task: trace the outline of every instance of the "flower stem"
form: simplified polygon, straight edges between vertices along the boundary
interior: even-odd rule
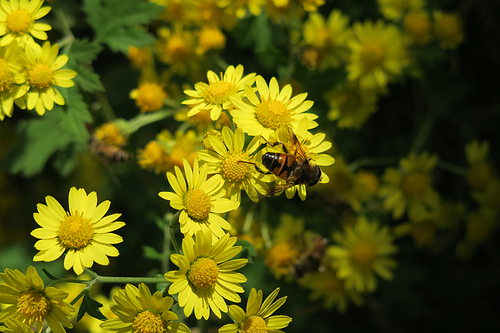
[[[443,162],[439,162],[436,166],[442,169],[453,173],[458,175],[466,177],[467,175],[467,169],[462,167],[458,166]]]
[[[398,159],[394,157],[383,157],[381,158],[363,158],[356,160],[350,164],[348,166],[349,171],[354,172],[361,167],[365,166],[386,165],[392,165],[396,163],[397,163]]]
[[[174,231],[174,229],[173,229],[176,222],[178,222],[180,214],[182,210],[179,210],[172,218],[169,224],[170,230],[170,239],[177,253],[182,254],[181,248],[179,246],[175,238]]]
[[[224,110],[224,111],[228,117],[228,118],[230,122],[231,129],[234,133],[236,129],[234,122],[233,121],[233,119],[229,111],[228,110]]]

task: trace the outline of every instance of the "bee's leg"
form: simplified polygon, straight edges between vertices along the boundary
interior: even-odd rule
[[[282,146],[284,153],[288,154],[288,151],[286,147],[283,142],[278,142],[270,143],[267,139],[262,136],[261,137],[266,143],[272,147],[274,147],[278,145],[282,145]]]
[[[255,169],[260,173],[265,174],[272,174],[272,172],[266,172],[262,170],[258,167],[256,163],[245,161],[237,161],[240,163],[244,163],[254,165]]]

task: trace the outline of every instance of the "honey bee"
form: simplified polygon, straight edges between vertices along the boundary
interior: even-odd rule
[[[281,145],[284,153],[266,152],[262,157],[262,163],[269,171],[267,172],[263,171],[254,162],[240,161],[249,164],[253,164],[257,171],[264,174],[273,174],[277,177],[285,181],[285,183],[277,183],[267,196],[281,192],[295,185],[302,185],[313,186],[319,183],[322,178],[322,172],[319,167],[311,162],[311,158],[305,152],[300,141],[290,128],[286,126],[285,135],[290,147],[291,153],[287,148],[286,143],[278,142],[271,143],[264,138],[267,144],[273,147]]]
[[[123,150],[119,146],[110,145],[97,138],[92,134],[89,141],[89,148],[91,152],[100,157],[110,162],[126,162],[129,158],[129,154]]]
[[[320,237],[319,235],[314,235],[316,236],[313,240],[309,248],[304,251],[294,263],[294,264],[289,267],[290,273],[294,276],[298,278],[302,277],[308,272],[312,272],[320,270],[324,253],[328,242],[327,238]]]

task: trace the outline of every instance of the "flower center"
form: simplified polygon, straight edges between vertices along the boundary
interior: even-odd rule
[[[372,267],[372,265],[376,258],[376,250],[375,246],[371,242],[365,241],[360,240],[355,243],[354,244],[351,249],[351,258],[358,267],[362,269],[368,269]]]
[[[381,66],[384,60],[386,55],[384,50],[379,43],[372,42],[365,45],[361,53],[361,57],[365,68],[370,69]]]
[[[138,333],[161,333],[166,332],[165,322],[159,314],[154,313],[149,310],[144,311],[136,315],[132,324],[133,332]]]
[[[429,185],[430,181],[428,176],[425,174],[416,172],[405,177],[404,181],[403,188],[406,194],[412,199],[418,200],[422,198],[423,194],[429,190]]]
[[[136,104],[141,110],[141,112],[150,112],[158,110],[164,106],[164,100],[167,96],[162,87],[155,83],[145,83],[140,85],[138,89],[138,95],[136,99]]]
[[[205,50],[214,49],[219,48],[224,46],[225,42],[225,37],[224,35],[219,29],[215,28],[204,28],[201,32],[199,37],[199,41],[198,41],[201,47]]]
[[[89,243],[92,238],[94,233],[92,224],[89,219],[83,218],[83,214],[79,216],[77,210],[74,215],[67,214],[66,218],[61,222],[59,229],[58,235],[61,242],[66,248],[71,249],[79,249],[85,247]]]
[[[203,190],[197,189],[192,189],[187,192],[184,198],[184,206],[189,216],[193,219],[197,221],[203,220],[207,217],[211,210],[212,204],[210,200],[210,196],[206,194]]]
[[[185,61],[189,54],[190,54],[190,50],[184,39],[180,36],[172,36],[168,41],[167,47],[167,51],[168,53],[174,61]]]
[[[33,22],[28,12],[24,8],[14,11],[7,16],[6,25],[7,29],[12,35],[17,36],[21,36],[24,34],[29,32],[33,25]]]
[[[282,102],[274,100],[262,100],[260,104],[256,107],[256,115],[257,119],[264,127],[273,129],[275,130],[281,127],[289,125],[292,121],[290,112]]]
[[[252,165],[246,163],[242,163],[238,161],[247,161],[248,157],[247,154],[239,153],[241,154],[236,154],[230,155],[223,160],[222,165],[223,176],[231,182],[237,182],[245,179],[247,175],[251,169]]]
[[[17,304],[17,312],[23,317],[22,322],[27,322],[29,326],[38,321],[42,322],[50,310],[50,303],[49,299],[44,296],[40,291],[34,290],[24,292],[18,297]]]
[[[29,70],[28,75],[28,81],[30,86],[35,88],[42,89],[50,86],[53,79],[54,78],[52,68],[51,70],[50,66],[44,63],[38,63],[33,66],[31,70]]]
[[[188,272],[188,278],[191,283],[198,289],[206,289],[213,288],[217,281],[219,269],[215,261],[209,258],[200,258],[192,263],[190,268]]]
[[[105,143],[109,145],[117,146],[121,147],[125,146],[126,142],[126,138],[122,135],[120,129],[114,122],[110,122],[103,125],[96,129],[94,134],[96,138]]]
[[[13,79],[13,74],[8,67],[7,63],[5,59],[0,59],[0,93],[8,90],[12,87]]]
[[[206,91],[205,99],[211,103],[214,104],[220,105],[227,101],[230,94],[232,90],[233,85],[226,81],[218,81],[210,83]]]
[[[267,326],[264,319],[262,317],[258,316],[251,316],[244,322],[243,327],[242,333],[266,333],[270,330]]]
[[[298,256],[298,252],[294,249],[287,243],[278,243],[271,248],[267,254],[266,263],[271,269],[278,270],[284,268],[288,269],[288,267],[294,263]]]
[[[211,143],[210,142],[210,138],[213,137],[223,140],[223,138],[221,132],[216,130],[211,130],[207,132],[206,133],[202,142],[203,147],[207,150],[210,150],[215,151]]]
[[[425,13],[414,12],[407,15],[404,20],[404,30],[411,35],[421,37],[427,35],[430,31],[430,21]]]
[[[479,161],[472,164],[468,171],[468,180],[472,187],[476,188],[480,188],[485,187],[492,178],[493,177],[493,173],[489,163],[483,161]]]

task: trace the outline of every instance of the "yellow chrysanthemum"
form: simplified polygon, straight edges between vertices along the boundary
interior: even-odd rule
[[[15,101],[25,95],[28,87],[24,85],[18,86],[25,82],[26,77],[21,72],[24,67],[23,59],[22,57],[24,50],[18,46],[17,42],[14,42],[4,47],[0,46],[0,120],[4,120],[5,116],[11,117],[13,112],[13,105]]]
[[[0,36],[3,36],[0,42],[0,46],[6,46],[15,40],[19,45],[23,47],[28,44],[33,45],[34,43],[33,37],[42,40],[46,40],[49,36],[44,32],[52,29],[50,25],[42,23],[35,23],[35,21],[45,16],[51,9],[51,7],[41,7],[44,1],[42,0],[13,0],[7,1],[3,0],[0,6]]]
[[[419,10],[423,8],[425,4],[424,0],[377,0],[380,7],[380,10],[384,17],[390,20],[398,21],[407,13],[411,11]]]
[[[476,189],[481,189],[491,182],[495,175],[495,172],[491,164],[488,160],[488,156],[490,148],[489,142],[485,141],[481,142],[475,140],[465,146],[465,153],[467,161],[469,165],[467,176],[468,181],[471,186]]]
[[[137,153],[137,159],[138,163],[142,169],[153,170],[157,174],[164,173],[168,170],[170,166],[169,159],[166,149],[158,140],[153,140],[146,144],[145,149],[139,149]]]
[[[91,267],[94,261],[101,265],[109,265],[108,256],[116,257],[120,254],[117,249],[111,245],[123,242],[122,237],[111,232],[123,227],[126,223],[117,221],[121,214],[117,213],[112,215],[104,216],[109,209],[110,203],[108,199],[97,206],[97,192],[86,193],[83,188],[79,189],[72,187],[69,193],[69,209],[68,213],[51,195],[46,197],[46,205],[42,204],[37,205],[38,212],[33,214],[34,219],[41,227],[32,231],[31,235],[40,240],[35,243],[35,248],[39,251],[32,260],[49,262],[56,260],[65,252],[64,267],[67,271],[72,268],[78,276],[83,273],[85,267]]]
[[[326,253],[331,261],[332,267],[337,270],[337,277],[344,280],[346,288],[353,289],[359,292],[373,292],[377,287],[377,281],[375,273],[386,280],[390,280],[394,277],[391,271],[396,265],[396,261],[389,257],[397,251],[397,247],[393,243],[393,239],[389,232],[388,226],[380,227],[378,222],[369,222],[365,217],[360,216],[354,226],[346,226],[343,232],[335,232],[333,238],[336,244],[328,248]]]
[[[109,145],[120,147],[124,147],[127,143],[127,136],[123,133],[124,131],[114,122],[108,122],[96,128],[94,132],[94,136],[99,140]]]
[[[338,67],[346,60],[348,53],[347,47],[348,29],[349,18],[345,16],[338,10],[334,10],[330,14],[327,20],[319,13],[310,14],[308,20],[304,23],[303,30],[303,34],[304,42],[309,46],[313,46],[317,53],[315,57],[306,62],[310,68],[319,68],[321,71],[331,67]],[[315,58],[318,60],[313,60]]]
[[[337,126],[340,128],[349,128],[360,129],[368,119],[371,114],[377,111],[378,93],[373,89],[363,89],[355,81],[338,86],[326,94],[325,99],[329,102],[330,110],[327,116],[329,120],[337,121]]]
[[[310,12],[316,12],[318,8],[319,7],[325,4],[325,0],[299,0],[299,2],[302,6],[305,11]]]
[[[4,322],[9,318],[25,324],[37,332],[41,332],[45,319],[53,333],[65,333],[63,326],[72,328],[72,324],[68,318],[75,310],[72,305],[68,304],[65,300],[69,295],[65,292],[53,287],[49,287],[45,288],[43,281],[34,267],[30,266],[25,275],[18,270],[5,269],[4,273],[0,273],[0,303],[11,304],[0,312],[0,321]],[[14,322],[9,323],[13,332],[18,333],[23,332],[23,326]]]
[[[189,31],[179,30],[172,31],[166,28],[160,28],[158,31],[158,37],[155,48],[157,58],[162,62],[170,65],[169,69],[172,73],[185,74],[189,68],[195,65],[195,42],[193,33]]]
[[[124,333],[150,333],[154,332],[171,333],[190,333],[190,329],[185,324],[173,321],[179,318],[174,312],[170,311],[174,301],[172,297],[167,296],[163,297],[161,291],[156,291],[152,296],[150,290],[145,284],[141,283],[138,288],[130,284],[125,285],[125,289],[121,289],[114,297],[116,304],[111,305],[111,311],[119,317],[109,319],[100,325],[104,329]]]
[[[226,42],[226,38],[222,30],[216,27],[205,26],[199,33],[198,38],[198,42],[197,53],[203,54],[211,50],[214,50],[224,48]]]
[[[404,32],[407,39],[410,43],[417,44],[422,44],[426,43],[430,40],[431,36],[432,25],[429,16],[426,12],[422,11],[414,11],[405,15],[403,23]]]
[[[164,105],[164,101],[167,97],[166,93],[163,89],[158,83],[151,82],[147,82],[139,85],[138,89],[133,89],[130,93],[130,98],[135,100],[136,106],[140,109],[140,113],[153,112],[161,109]]]
[[[482,189],[471,192],[472,197],[483,211],[493,216],[500,216],[500,179],[495,177]]]
[[[181,103],[192,106],[188,113],[188,117],[198,114],[201,110],[210,110],[210,118],[214,121],[218,119],[223,110],[229,110],[233,105],[232,98],[242,98],[245,93],[245,85],[252,85],[255,81],[255,73],[248,74],[243,78],[243,73],[244,69],[242,65],[238,65],[237,67],[229,66],[220,78],[212,71],[208,71],[207,75],[209,84],[201,82],[195,84],[195,90],[186,90],[183,92],[191,98]]]
[[[263,293],[260,289],[257,293],[256,288],[251,289],[247,302],[246,311],[236,305],[229,305],[229,314],[235,323],[225,325],[219,329],[218,333],[254,333],[277,332],[281,329],[287,327],[292,320],[289,316],[283,315],[278,315],[272,316],[272,314],[286,302],[287,296],[282,297],[275,301],[280,289],[276,288],[263,302]]]
[[[51,46],[50,42],[45,42],[42,47],[36,43],[25,49],[27,61],[26,71],[25,69],[26,84],[30,89],[26,95],[26,105],[29,110],[35,109],[39,115],[43,115],[46,110],[51,110],[55,104],[64,105],[65,101],[62,95],[54,86],[65,88],[74,86],[73,78],[78,74],[75,71],[67,69],[61,69],[68,61],[68,55],[58,55],[60,47],[56,44]]]
[[[290,131],[284,127],[277,130],[271,140],[284,144],[289,154],[296,156],[300,156],[304,152],[310,163],[319,166],[329,166],[334,164],[335,160],[332,156],[323,153],[332,148],[332,143],[324,140],[326,136],[325,133],[318,133],[314,135],[307,131],[308,120],[305,116],[299,123],[294,133],[297,138],[297,142],[291,145]],[[285,188],[285,194],[288,199],[292,199],[297,191],[302,201],[306,199],[308,185],[302,184]],[[321,172],[319,183],[329,183],[329,178],[326,173]],[[280,144],[275,147],[269,147],[265,150],[275,152],[284,152]],[[277,181],[274,187],[279,188],[284,185],[285,181],[276,177]]]
[[[236,209],[240,204],[223,197],[226,192],[222,189],[223,183],[222,176],[218,175],[214,175],[207,180],[208,168],[206,164],[200,167],[196,158],[193,169],[185,159],[184,164],[185,178],[179,167],[175,166],[175,174],[168,172],[167,177],[174,192],[160,192],[159,196],[164,199],[170,201],[170,206],[177,210],[181,210],[179,218],[181,232],[186,236],[194,235],[198,230],[209,231],[213,238],[214,242],[225,234],[224,230],[231,230],[230,224],[217,214],[224,213]]]
[[[394,219],[399,219],[407,211],[412,215],[419,215],[428,210],[435,209],[439,206],[440,196],[432,187],[432,180],[431,173],[438,161],[438,157],[425,152],[418,155],[414,153],[410,153],[408,157],[400,160],[400,169],[391,168],[387,168],[382,178],[383,183],[379,191],[379,195],[385,198],[383,204],[385,209],[391,211]]]
[[[236,108],[230,112],[235,123],[245,132],[252,136],[262,136],[267,139],[277,128],[290,126],[294,131],[302,119],[306,117],[308,121],[307,129],[315,128],[318,124],[314,121],[318,116],[312,113],[304,112],[311,108],[314,103],[306,99],[307,93],[298,94],[292,98],[292,88],[290,84],[285,85],[280,91],[278,81],[273,77],[268,85],[262,76],[256,76],[256,83],[258,96],[249,85],[245,86],[245,90],[248,101],[244,100],[240,97],[231,99]]]
[[[440,46],[445,49],[453,49],[457,47],[464,39],[462,26],[462,22],[458,15],[453,13],[444,13],[440,11],[433,11],[434,25],[434,32],[440,42]]]
[[[234,133],[227,127],[222,128],[222,140],[215,136],[211,136],[208,140],[212,149],[198,151],[201,160],[208,164],[208,173],[221,175],[223,183],[223,188],[228,196],[234,201],[239,203],[241,200],[241,191],[244,190],[252,201],[258,202],[259,194],[265,194],[268,188],[265,182],[266,179],[264,175],[256,171],[253,165],[244,162],[255,163],[253,155],[260,145],[260,138],[255,136],[246,149],[244,149],[245,137],[243,131],[238,127]]]
[[[409,62],[402,34],[396,26],[384,23],[380,20],[374,23],[370,21],[362,23],[356,22],[352,27],[353,37],[348,44],[351,50],[351,54],[346,68],[348,73],[347,77],[349,81],[359,81],[359,85],[365,89],[382,89],[386,87],[389,82],[395,80],[403,71]]]
[[[245,0],[241,1],[223,0],[216,0],[217,4],[220,8],[224,8],[226,12],[234,12],[237,18],[242,19],[247,13],[247,9],[253,16],[258,16],[261,14],[262,6],[265,2],[265,0]]]
[[[329,310],[335,306],[339,312],[343,313],[347,310],[349,302],[352,302],[358,306],[364,303],[360,294],[354,290],[346,289],[344,280],[338,278],[335,271],[330,270],[308,273],[299,280],[299,284],[304,288],[312,290],[309,297],[311,301],[323,299],[324,307]]]
[[[494,220],[494,215],[490,214],[485,211],[474,211],[469,213],[467,217],[465,222],[466,230],[465,238],[467,242],[474,244],[484,243],[491,238],[493,229],[498,226],[498,222]]]
[[[127,57],[131,62],[133,67],[143,70],[147,69],[153,66],[154,62],[152,51],[150,47],[144,48],[139,48],[132,46],[128,46],[128,52]]]
[[[4,327],[2,327],[2,332],[7,333],[33,333],[33,330],[27,325],[19,321],[15,320],[11,318],[9,318],[4,321]]]
[[[242,246],[234,246],[237,239],[226,233],[212,244],[212,233],[207,230],[203,231],[199,230],[196,234],[196,240],[193,240],[192,236],[186,235],[182,243],[183,254],[173,254],[169,257],[173,263],[178,266],[180,270],[167,272],[164,277],[172,283],[167,291],[172,295],[178,294],[179,305],[184,308],[184,313],[187,317],[194,311],[196,319],[208,318],[211,311],[221,319],[221,312],[227,312],[227,306],[224,298],[232,302],[238,303],[242,300],[237,293],[245,292],[239,284],[248,281],[244,275],[234,271],[246,265],[247,259],[231,259],[241,252]]]
[[[229,1],[230,3],[229,7],[224,8],[220,5],[229,2],[226,0],[210,0],[208,1],[195,1],[191,2],[193,6],[190,10],[187,10],[189,16],[189,20],[197,26],[212,26],[221,27],[227,31],[232,31],[238,22],[238,18],[235,13],[235,7],[241,4],[241,1]],[[248,0],[252,2],[256,0]]]

